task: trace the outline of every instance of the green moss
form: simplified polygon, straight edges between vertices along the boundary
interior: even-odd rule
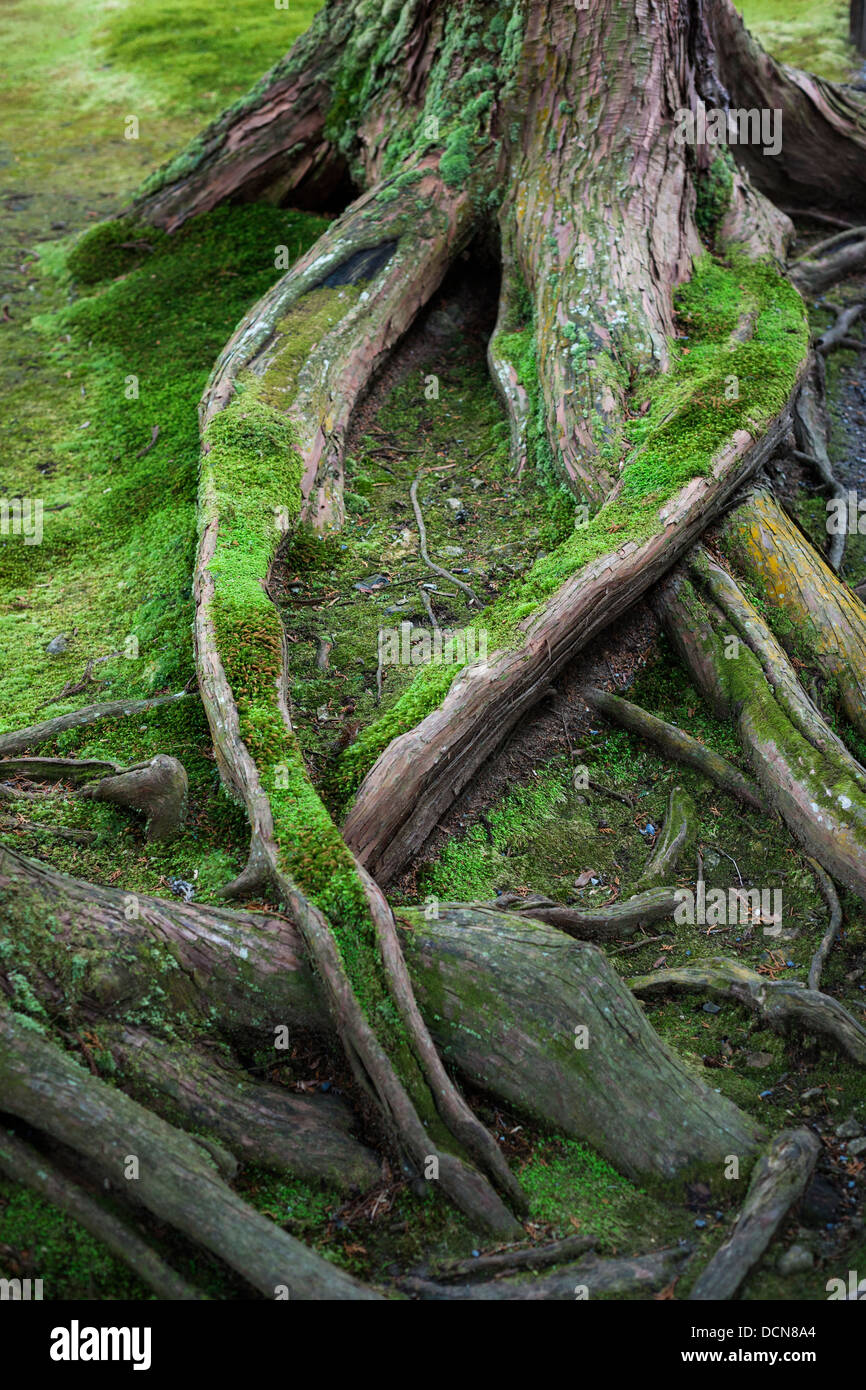
[[[530,1218],[547,1226],[556,1237],[578,1234],[594,1237],[599,1252],[621,1252],[624,1248],[644,1251],[656,1243],[666,1242],[687,1235],[689,1223],[686,1214],[674,1214],[657,1200],[634,1186],[597,1153],[578,1141],[562,1138],[551,1138],[535,1143],[529,1161],[520,1169],[520,1179],[530,1202]]]
[[[297,738],[286,726],[277,700],[281,686],[283,633],[278,611],[262,586],[286,524],[297,527],[301,503],[301,461],[288,418],[266,402],[279,389],[284,409],[290,405],[300,368],[326,326],[344,316],[347,301],[361,293],[361,285],[313,292],[309,309],[301,304],[281,322],[282,345],[263,381],[250,376],[237,382],[237,395],[207,426],[201,472],[201,525],[218,521],[215,549],[208,569],[215,583],[211,610],[217,646],[237,706],[241,736],[260,773],[271,808],[280,869],[325,913],[357,1001],[410,1091],[433,1136],[448,1141],[394,1005],[380,957],[376,931],[352,855],[311,782]]]
[[[63,269],[82,286],[90,286],[105,280],[112,280],[131,270],[155,246],[165,242],[165,234],[157,229],[139,225],[128,217],[102,223],[87,232],[70,250]]]
[[[706,171],[701,171],[698,179],[695,221],[706,243],[712,243],[715,234],[729,207],[733,183],[734,161],[729,149],[725,147],[716,156]]]
[[[287,6],[263,5],[257,0],[234,0],[231,6],[214,6],[207,0],[148,0],[147,6],[126,6],[110,14],[102,34],[104,51],[110,62],[140,74],[166,99],[192,106],[201,111],[218,111],[280,60],[310,23],[320,6],[320,0],[292,0]]]
[[[26,1251],[28,1258],[27,1272],[22,1277],[42,1279],[44,1300],[83,1299],[150,1299],[151,1293],[105,1245],[93,1237],[70,1218],[27,1189],[0,1179],[0,1248]],[[4,1265],[3,1276],[12,1277],[10,1269]]]
[[[471,628],[487,630],[489,650],[519,646],[525,639],[526,622],[567,578],[628,542],[640,544],[664,528],[658,511],[688,480],[708,472],[713,460],[736,431],[747,430],[756,439],[785,404],[808,346],[808,327],[801,298],[770,263],[736,258],[726,266],[705,255],[696,263],[692,279],[682,289],[677,301],[681,321],[690,331],[687,348],[674,346],[670,371],[641,387],[634,404],[644,403],[645,414],[628,422],[628,441],[632,449],[624,465],[622,491],[590,520],[549,554],[539,559],[526,577],[474,620]],[[460,668],[454,665],[425,668],[395,705],[341,756],[333,782],[348,799],[387,744],[439,706]],[[746,316],[752,320],[752,335],[743,343],[732,336]],[[528,356],[525,338],[517,335],[522,361]]]
[[[848,0],[743,0],[737,7],[750,31],[777,60],[814,73],[835,82],[850,82],[859,67],[858,56],[848,41]]]
[[[307,293],[276,325],[276,332],[281,336],[260,386],[261,399],[268,404],[285,409],[291,402],[297,390],[299,373],[313,350],[329,330],[344,318],[352,304],[357,302],[363,290],[363,281],[356,284],[335,287],[322,286]]]

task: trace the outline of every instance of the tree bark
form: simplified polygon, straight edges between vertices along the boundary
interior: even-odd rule
[[[123,1193],[222,1259],[267,1298],[278,1298],[281,1286],[297,1299],[375,1299],[377,1295],[288,1235],[241,1200],[224,1183],[204,1148],[83,1068],[76,1061],[28,1026],[24,1026],[3,1001],[0,1005],[0,1039],[3,1045],[0,1066],[0,1108],[68,1145],[97,1166],[114,1190]]]
[[[401,910],[402,942],[416,998],[441,1055],[466,1081],[550,1129],[591,1142],[626,1174],[669,1181],[694,1164],[719,1165],[732,1144],[740,1154],[754,1150],[757,1125],[690,1072],[656,1036],[599,950],[518,915],[458,906],[440,906],[440,917],[427,921],[420,912]],[[0,899],[31,989],[47,1010],[102,1032],[105,1022],[133,1017],[159,984],[166,1025],[183,1019],[248,1050],[273,1048],[275,1026],[334,1035],[322,988],[308,965],[301,932],[290,918],[139,897],[69,878],[0,847]],[[45,921],[55,920],[61,938],[86,965],[73,972],[55,970]],[[343,1111],[331,1125],[329,1099],[321,1107],[323,1124],[340,1129]],[[576,1046],[575,1027],[587,1028],[587,1046]],[[164,1055],[164,1044],[147,1042],[151,1056]]]
[[[784,1132],[776,1137],[755,1168],[744,1205],[733,1233],[702,1272],[689,1296],[691,1300],[721,1300],[733,1298],[747,1276],[763,1255],[791,1209],[804,1193],[821,1149],[820,1140],[808,1129],[799,1129]]]

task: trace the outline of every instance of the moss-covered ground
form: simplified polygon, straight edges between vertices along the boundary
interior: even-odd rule
[[[42,546],[0,545],[0,731],[77,706],[81,696],[37,710],[97,656],[95,699],[181,689],[192,676],[190,581],[199,448],[195,406],[213,359],[243,311],[274,279],[274,246],[288,243],[297,255],[324,225],[310,216],[256,206],[216,212],[186,228],[170,245],[149,231],[147,250],[103,242],[89,264],[68,254],[70,237],[113,210],[142,177],[279,57],[317,6],[268,11],[252,0],[221,8],[196,0],[161,0],[113,8],[30,0],[4,9],[3,28],[13,78],[3,104],[9,222],[2,246],[11,321],[3,323],[4,489],[45,501],[45,534]],[[375,696],[376,633],[381,626],[426,622],[422,582],[442,625],[461,626],[471,614],[464,597],[422,568],[407,490],[417,470],[431,555],[493,600],[509,585],[518,588],[507,631],[562,578],[561,559],[584,564],[611,537],[564,539],[561,510],[534,473],[519,488],[507,470],[505,428],[477,353],[456,346],[440,375],[440,399],[428,401],[418,369],[398,383],[348,462],[349,526],[337,541],[297,543],[285,556],[283,605],[293,636],[292,693],[300,750],[321,780],[343,737],[390,715],[406,691],[413,668],[387,667],[380,705]],[[708,954],[734,954],[764,970],[801,979],[824,922],[824,909],[802,861],[775,824],[750,815],[622,733],[589,734],[580,755],[597,781],[633,798],[630,805],[573,787],[567,758],[543,765],[425,871],[424,891],[461,899],[525,887],[590,903],[630,889],[643,864],[674,779],[689,788],[697,803],[708,884],[729,885],[735,862],[746,883],[784,886],[786,933],[770,952],[757,927],[714,934],[685,926],[612,959],[625,977]],[[13,828],[3,839],[85,879],[166,894],[170,877],[193,881],[200,902],[241,869],[247,848],[244,818],[221,794],[200,704],[192,698],[140,718],[65,735],[43,752],[139,761],[166,749],[183,760],[190,777],[191,813],[187,832],[169,847],[147,846],[133,817],[69,798],[27,808],[27,817],[97,830],[89,847],[60,846]],[[731,1007],[709,1015],[698,1002],[674,999],[647,1010],[662,1035],[728,1095],[776,1128],[800,1118],[866,1115],[863,1080],[809,1040],[784,1044]],[[632,1251],[687,1236],[710,1250],[722,1238],[722,1217],[704,1205],[672,1211],[625,1180],[582,1144],[523,1131],[519,1121],[479,1105],[479,1114],[502,1135],[530,1199],[532,1235],[594,1234],[602,1251]],[[348,1209],[329,1191],[244,1170],[238,1187],[273,1218],[366,1278],[473,1252],[478,1238],[455,1212],[392,1185],[381,1218]],[[4,1273],[43,1276],[51,1297],[142,1298],[147,1292],[80,1227],[19,1188],[0,1181],[0,1253]],[[767,335],[727,369],[777,388],[801,340],[791,303],[708,261],[704,272],[720,300],[712,324],[701,323],[698,300],[683,298],[683,323],[695,336],[727,333],[754,293],[774,316]],[[699,472],[707,437],[680,436],[671,455],[661,400],[647,387],[650,408],[628,433],[630,509],[658,508],[661,491]],[[634,692],[636,698],[737,760],[733,731],[712,721],[666,652]],[[682,401],[695,392],[694,430],[706,428],[701,396],[724,395],[718,361],[693,341],[671,383]],[[846,977],[863,929],[847,901],[846,938],[827,964],[826,983],[855,1005],[861,985]],[[823,1297],[823,1272],[780,1282],[769,1267],[749,1283],[744,1296]],[[178,1270],[218,1297],[238,1297],[239,1289],[205,1259],[182,1249],[167,1252]],[[828,1158],[839,1181],[863,1181],[837,1144]],[[458,128],[452,141],[454,178],[465,177]],[[47,641],[62,633],[70,645],[59,658],[46,654]],[[314,663],[320,637],[331,643],[327,672]],[[600,883],[576,890],[573,880],[589,867]],[[123,138],[127,115],[138,115],[139,139]],[[812,1235],[819,1260],[833,1232]],[[809,5],[810,43],[822,27]]]
[[[785,403],[807,348],[807,322],[801,299],[772,265],[734,256],[725,264],[706,254],[696,261],[691,279],[678,294],[678,310],[682,326],[681,338],[673,346],[669,372],[640,382],[633,393],[633,410],[619,443],[622,485],[617,494],[550,551],[540,555],[524,577],[519,577],[472,622],[472,629],[486,632],[489,650],[518,647],[526,640],[526,622],[566,580],[625,543],[640,543],[664,529],[659,509],[691,479],[708,472],[715,456],[736,429],[746,429],[757,439]],[[348,799],[388,743],[440,705],[463,663],[426,665],[394,705],[360,733],[340,758],[332,784]],[[521,332],[510,336],[515,365],[529,388],[534,367]],[[752,330],[744,340],[739,328],[747,320]]]
[[[814,72],[832,81],[847,82],[863,65],[847,39],[849,6],[845,0],[741,0],[737,7],[750,30],[770,53],[780,61]]]

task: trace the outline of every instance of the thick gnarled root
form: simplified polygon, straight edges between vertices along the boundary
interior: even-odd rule
[[[378,1296],[252,1209],[227,1186],[204,1147],[81,1067],[80,1063],[18,1020],[5,1003],[0,1003],[0,1036],[3,1060],[0,1066],[0,1107],[91,1161],[117,1193],[125,1190],[130,1154],[136,1158],[135,1198],[157,1217],[222,1259],[267,1298],[277,1298],[281,1287],[298,1299],[374,1299]]]
[[[544,1127],[591,1143],[618,1168],[636,1179],[672,1180],[698,1162],[708,1168],[722,1164],[726,1153],[751,1154],[757,1142],[757,1125],[730,1102],[703,1084],[662,1043],[598,949],[513,913],[440,905],[438,919],[408,909],[401,914],[401,941],[415,996],[434,1042],[462,1078]],[[21,960],[44,961],[49,943],[44,921],[57,922],[62,962],[86,952],[86,973],[26,967],[28,983],[45,1009],[64,1012],[74,1027],[98,1027],[145,1002],[152,993],[155,975],[168,972],[174,984],[167,1001],[167,1023],[178,1018],[251,1051],[273,1048],[275,1026],[333,1037],[337,1031],[320,978],[311,968],[296,920],[145,897],[134,897],[135,915],[128,916],[131,895],[66,877],[40,863],[0,847],[0,888],[4,920]],[[586,1047],[575,1046],[576,1026],[586,1027]],[[153,1044],[152,1057],[164,1057],[163,1044]],[[341,1142],[339,1133],[328,1142],[332,1152]],[[321,1125],[333,1113],[322,1106]]]
[[[175,758],[160,754],[154,757],[146,766],[96,779],[87,783],[80,793],[82,797],[140,811],[146,816],[145,837],[150,842],[170,839],[179,834],[185,823],[187,811],[188,779],[183,765]]]
[[[732,1235],[719,1249],[702,1272],[689,1296],[691,1300],[721,1300],[733,1298],[751,1270],[760,1260],[784,1221],[806,1190],[821,1149],[820,1140],[810,1130],[802,1128],[781,1133],[773,1141],[754,1169],[745,1202]]]
[[[772,607],[781,610],[794,625],[828,679],[836,680],[846,719],[866,737],[866,610],[858,597],[834,575],[774,497],[760,488],[726,520],[723,534],[739,571],[751,582]]]
[[[866,1029],[836,1000],[797,981],[771,980],[740,963],[722,958],[714,958],[698,965],[658,971],[629,981],[632,991],[640,997],[651,997],[669,989],[706,993],[713,999],[737,1002],[757,1015],[761,1024],[781,1033],[799,1031],[820,1036],[857,1064],[866,1066]]]
[[[778,811],[796,838],[835,878],[866,899],[866,797],[849,758],[834,752],[829,728],[822,734],[822,752],[796,728],[766,677],[756,654],[711,599],[702,599],[688,581],[678,577],[666,583],[655,603],[677,650],[698,687],[710,703],[717,717],[734,719],[743,746],[769,804]],[[741,594],[739,602],[755,629],[761,626],[761,618]],[[789,690],[797,684],[792,671],[786,682]],[[775,658],[782,661],[781,648]],[[816,710],[810,717],[820,720]]]

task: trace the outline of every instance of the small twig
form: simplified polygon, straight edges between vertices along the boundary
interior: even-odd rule
[[[421,476],[420,472],[410,487],[410,497],[419,530],[419,545],[421,557],[430,569],[441,577],[453,583],[469,597],[471,601],[481,607],[481,601],[470,587],[454,575],[431,560],[427,550],[427,535],[420,504],[417,495],[417,487]]]
[[[588,789],[596,791],[625,805],[634,810],[634,803],[631,798],[612,789],[606,787],[594,780],[588,780]]]
[[[71,696],[82,693],[91,685],[104,686],[107,682],[94,680],[91,674],[95,659],[91,658],[87,662],[83,676],[78,682],[68,683],[64,686],[60,693],[42,702],[35,707],[35,712],[54,703],[58,703]]]
[[[743,879],[738,866],[736,860],[717,844],[711,841],[706,841],[713,849],[720,853],[730,861],[734,866],[738,876],[740,886],[743,886]]]
[[[822,940],[814,954],[810,966],[808,980],[808,987],[813,990],[819,990],[822,971],[842,921],[842,909],[832,879],[818,862],[809,856],[804,856],[817,881],[820,893],[830,913],[830,920]]]
[[[136,455],[137,458],[141,458],[151,451],[158,439],[160,430],[158,425],[153,425],[150,443]]]
[[[638,941],[618,948],[610,954],[619,954],[639,949],[648,944],[651,944],[663,940],[666,935],[670,935],[670,933],[649,937],[644,937]]]
[[[96,832],[14,819],[2,818],[0,822],[0,829],[7,831],[17,830],[29,833],[37,833],[49,835],[55,838],[79,844],[88,844],[96,840]]]
[[[377,694],[376,701],[377,705],[381,704],[383,679],[383,649],[382,632],[380,628],[377,637],[377,661],[376,684]]]
[[[421,597],[432,626],[434,630],[440,630],[440,626],[434,612],[430,597],[423,585],[419,585]]]

